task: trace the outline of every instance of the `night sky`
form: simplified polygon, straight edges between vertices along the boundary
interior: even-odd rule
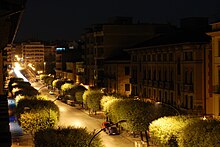
[[[181,18],[190,17],[206,17],[211,18],[208,20],[214,20],[220,18],[220,0],[133,0],[82,0],[78,1],[72,0],[28,0],[26,7],[17,35],[16,40],[21,41],[29,39],[52,40],[76,40],[80,38],[80,34],[83,32],[84,28],[89,27],[91,24],[102,23],[107,21],[109,17],[120,16],[125,16],[132,17],[136,23],[137,21],[149,23],[167,23],[178,24]]]

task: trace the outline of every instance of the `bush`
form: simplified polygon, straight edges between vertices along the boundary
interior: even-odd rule
[[[60,113],[59,114],[59,109],[55,103],[54,105],[54,102],[46,100],[39,96],[39,99],[35,98],[27,99],[21,99],[18,103],[16,109],[16,110],[18,121],[23,129],[24,132],[33,134],[38,131],[42,129],[46,129],[46,128],[55,126],[57,123],[58,122]]]
[[[214,120],[200,120],[186,126],[182,132],[180,132],[180,138],[178,141],[179,146],[182,147],[190,147],[195,146],[206,147],[210,146],[215,147],[220,146],[220,121]]]
[[[59,127],[61,128],[55,129],[50,128],[45,130],[40,130],[39,132],[35,133],[34,139],[34,143],[36,147],[88,147],[88,145],[90,141],[94,134],[90,133],[88,133],[86,129],[82,128],[72,128],[74,127],[63,128]],[[99,136],[96,136],[92,142],[91,143],[90,147],[103,147],[102,143]]]
[[[179,116],[174,116],[170,117],[164,117],[154,121],[151,123],[149,128],[150,130],[151,141],[161,146],[175,146],[186,147],[199,146],[203,147],[212,146],[218,146],[220,142],[220,121],[214,120],[201,120],[203,119],[197,117]]]

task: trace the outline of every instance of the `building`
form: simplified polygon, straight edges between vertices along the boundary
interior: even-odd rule
[[[40,42],[23,42],[25,43],[21,43],[22,55],[23,60],[25,65],[29,65],[30,64],[35,68],[38,73],[42,73],[44,70],[44,61],[45,63],[44,56],[44,44]]]
[[[61,47],[57,47],[56,50],[56,78],[64,79],[73,81],[75,83],[82,83],[82,76],[84,72],[84,67],[83,65],[84,63],[82,59],[82,54],[81,43],[79,42],[75,42],[73,43],[68,43],[68,45],[65,45]]]
[[[21,45],[19,44],[7,44],[7,45],[4,49],[7,55],[7,58],[5,62],[4,61],[5,66],[6,64],[8,68],[9,67],[13,66],[15,62],[23,61],[22,60],[22,54]]]
[[[212,64],[212,73],[209,74],[212,74],[212,84],[213,86],[211,90],[210,88],[210,94],[212,94],[212,96],[207,103],[209,104],[208,110],[213,114],[216,116],[219,116],[220,114],[220,21],[216,22],[211,24],[212,28],[212,31],[208,32],[207,34],[211,36],[212,40],[211,42],[212,48],[212,54],[211,58]]]
[[[82,39],[84,43],[83,48],[84,54],[83,58],[85,67],[84,78],[84,84],[92,86],[104,87],[104,65],[105,59],[116,56],[120,53],[122,49],[129,47],[145,40],[150,37],[154,36],[155,34],[168,32],[172,32],[174,29],[174,27],[167,24],[150,24],[138,23],[134,24],[131,17],[114,17],[109,22],[101,24],[95,24],[90,27],[86,31],[82,36]]]
[[[55,70],[56,62],[56,45],[46,45],[45,43],[44,48],[44,73],[49,74],[55,75],[56,74]]]
[[[127,96],[127,97],[131,95],[131,87],[130,80],[131,76],[130,71],[130,55],[126,52],[122,52],[119,55],[111,58],[106,59],[104,65],[105,76],[104,77],[105,84],[106,92],[111,93],[116,93],[122,95]]]
[[[211,56],[210,37],[203,32],[208,29],[208,22],[205,21],[206,25],[202,24],[206,28],[201,29],[197,29],[197,25],[193,32],[191,25],[192,21],[190,18],[190,24],[186,25],[186,20],[180,31],[173,33],[159,35],[125,50],[131,54],[131,77],[130,81],[132,89],[131,90],[131,96],[137,96],[144,100],[150,99],[157,102],[162,102],[179,108],[190,114],[190,113],[197,114],[207,114],[207,100],[211,96],[209,93],[211,77],[210,75],[211,69],[210,63],[208,59]],[[197,17],[194,21],[198,21]],[[189,27],[190,25],[190,29],[186,29]]]

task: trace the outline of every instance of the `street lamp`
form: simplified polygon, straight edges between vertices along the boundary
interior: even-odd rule
[[[174,111],[175,109],[176,115],[180,115],[180,113],[176,108],[171,105],[165,103],[159,102],[155,102],[156,105],[164,105],[169,107],[173,109]]]
[[[105,130],[105,128],[100,129],[97,133],[94,134],[90,141],[88,145],[88,147],[90,147],[92,140],[101,132]],[[118,121],[118,122],[114,124],[110,124],[110,127],[116,124],[116,125],[120,123],[126,122],[126,120],[122,120]]]
[[[46,62],[42,63],[44,64],[43,70],[44,68],[43,72],[44,71],[45,74],[46,72],[45,73],[46,70]]]

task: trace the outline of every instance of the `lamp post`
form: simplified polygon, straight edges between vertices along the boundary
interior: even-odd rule
[[[91,143],[96,136],[101,132],[105,130],[105,128],[100,129],[97,133],[94,134],[90,141],[88,145],[88,147],[90,147]],[[116,125],[123,122],[126,122],[126,120],[122,120],[118,121],[116,124],[115,122]],[[112,127],[114,124],[111,124]]]
[[[162,105],[167,106],[173,109],[174,111],[175,109],[176,115],[180,115],[180,113],[176,108],[171,105],[165,103],[159,102],[154,103],[157,105],[161,104],[159,105]]]

